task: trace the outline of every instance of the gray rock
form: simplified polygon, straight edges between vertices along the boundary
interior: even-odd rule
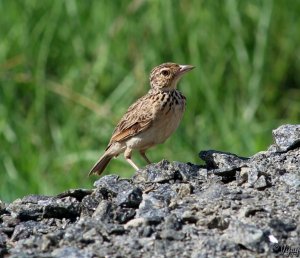
[[[0,231],[0,257],[4,257],[4,255],[8,253],[7,246],[8,240],[9,242],[9,237],[4,233]]]
[[[254,188],[263,190],[263,189],[267,187],[268,185],[266,178],[264,175],[261,175],[256,181],[254,184]]]
[[[137,187],[131,188],[133,189],[123,191],[118,193],[116,201],[117,205],[121,206],[134,208],[138,208],[138,207],[142,200],[142,195],[143,193],[141,189]]]
[[[274,218],[269,222],[269,226],[275,230],[275,231],[280,232],[288,232],[293,231],[297,228],[297,224],[294,220],[289,218],[283,219],[279,220],[281,219]]]
[[[80,215],[81,210],[81,206],[79,202],[73,197],[64,197],[66,198],[58,199],[54,198],[50,200],[44,201],[40,201],[38,204],[43,207],[43,218],[59,218],[59,219],[63,218],[67,218],[72,220],[76,220]]]
[[[119,176],[113,175],[108,175],[101,178],[94,183],[94,186],[97,188],[103,188],[117,195],[120,192],[128,190],[132,188],[132,186],[129,180],[125,179],[120,179]]]
[[[41,223],[34,221],[25,221],[27,222],[22,222],[16,226],[11,238],[12,241],[17,241],[21,239],[25,239],[32,235],[34,233],[37,235],[47,234],[47,233],[51,232],[51,227],[42,223]]]
[[[81,215],[84,216],[92,216],[92,215],[95,211],[101,201],[105,200],[105,198],[101,195],[99,195],[94,193],[99,193],[98,191],[94,191],[92,194],[84,197],[81,202],[82,210]]]
[[[222,217],[213,217],[209,222],[207,225],[209,229],[217,228],[221,230],[224,230],[228,228],[229,222],[225,219]]]
[[[135,209],[132,208],[118,207],[115,212],[115,220],[118,222],[122,224],[126,223],[132,219],[133,219],[136,214]]]
[[[229,226],[224,235],[222,236],[227,240],[243,246],[248,249],[252,251],[260,252],[264,251],[263,248],[263,231],[255,226],[242,223],[238,221],[231,221]]]
[[[72,197],[61,198],[40,196],[36,196],[30,195],[32,196],[27,196],[22,199],[19,199],[15,201],[7,207],[7,211],[11,213],[13,217],[17,218],[22,221],[35,220],[45,218],[65,218],[76,219],[80,215],[81,207],[80,203],[76,199]]]
[[[179,172],[175,169],[169,161],[165,160],[162,161],[156,164],[152,164],[148,165],[145,169],[139,170],[133,177],[133,182],[138,183],[165,183],[171,180],[173,180],[177,178],[181,178],[181,176]]]
[[[299,146],[300,142],[300,125],[294,125],[286,124],[288,125],[283,125],[274,130],[273,131],[273,135],[275,142],[277,146],[277,150],[285,152],[297,146]]]
[[[18,199],[12,203],[7,207],[7,211],[14,217],[19,219],[22,221],[33,220],[42,218],[43,212],[43,207],[39,205],[38,205],[37,201],[33,203],[29,201],[28,202]],[[25,196],[24,199],[26,198]]]
[[[231,153],[212,150],[207,150],[209,151],[202,151],[199,153],[199,157],[207,163],[208,168],[215,169],[219,168],[222,169],[229,171],[229,170],[233,170],[242,166],[247,162],[248,158],[242,157],[240,157],[236,155]]]
[[[70,189],[56,196],[59,198],[69,197],[73,197],[77,199],[75,200],[81,201],[85,196],[89,196],[93,191],[89,189]]]
[[[298,188],[299,190],[300,186],[300,172],[299,170],[297,174],[295,174],[287,173],[281,176],[280,179],[281,181],[290,186],[294,188]]]
[[[172,166],[173,166],[176,172],[177,170],[180,174],[183,181],[188,181],[193,179],[197,179],[201,178],[201,175],[200,173],[201,171],[203,176],[205,170],[206,173],[206,169],[205,169],[201,167],[190,163],[172,162]],[[180,178],[179,176],[176,177]]]
[[[297,142],[297,133],[295,127],[288,126],[279,134],[280,141],[267,150],[256,154],[249,158],[243,158],[234,154],[215,151],[203,151],[200,156],[206,161],[206,167],[187,163],[162,161],[156,164],[152,164],[138,171],[131,180],[112,175],[103,177],[96,181],[92,190],[81,189],[69,190],[53,197],[49,196],[30,195],[9,204],[0,203],[0,256],[17,257],[167,257],[274,257],[278,255],[270,242],[275,239],[280,246],[298,247],[300,236],[299,222],[300,218],[300,147]],[[281,146],[279,152],[276,145]]]
[[[170,240],[174,240],[181,241],[185,237],[184,233],[180,231],[178,232],[172,229],[164,229],[159,235],[160,238]]]
[[[207,189],[203,190],[201,194],[201,197],[209,200],[212,199],[218,199],[229,194],[230,192],[226,185],[225,185],[221,183],[216,183],[209,185]]]
[[[169,203],[170,205],[172,198],[176,197],[176,192],[174,192],[171,188],[169,184],[163,184],[155,191],[143,195],[143,200],[141,203],[137,212],[137,217],[140,217],[149,219],[156,218],[160,221],[169,213]]]
[[[115,205],[110,201],[106,200],[104,200],[100,202],[95,211],[92,215],[92,217],[96,218],[102,221],[108,222],[112,221],[112,220],[114,216]]]
[[[51,256],[56,258],[67,257],[85,258],[91,258],[95,256],[91,253],[83,249],[83,250],[79,248],[73,247],[64,246],[64,247],[59,248],[54,250],[51,254]]]
[[[260,172],[255,168],[250,168],[248,172],[248,182],[250,186],[254,186],[254,185],[258,179],[260,174]]]
[[[213,150],[209,150],[207,151],[202,151],[199,153],[199,157],[206,162],[209,174],[213,174],[219,176],[221,176],[223,181],[226,182],[233,180],[238,177],[240,169],[244,167],[248,162],[249,159],[244,157],[240,157],[236,155],[231,153],[223,152]]]

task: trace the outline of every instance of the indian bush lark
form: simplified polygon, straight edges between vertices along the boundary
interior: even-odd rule
[[[133,150],[138,150],[147,163],[151,163],[145,154],[146,150],[155,145],[163,143],[177,128],[182,118],[185,108],[186,99],[181,92],[177,90],[177,83],[183,75],[194,68],[192,65],[181,65],[174,63],[165,63],[156,67],[151,71],[150,78],[150,84],[151,88],[147,94],[140,98],[133,104],[128,109],[117,125],[110,140],[105,152],[96,163],[91,170],[89,175],[94,173],[100,175],[104,170],[112,158],[124,152],[125,158],[128,162],[136,171],[140,168],[132,161],[131,156]]]

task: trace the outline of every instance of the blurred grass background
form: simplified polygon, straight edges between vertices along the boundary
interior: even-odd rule
[[[15,1],[0,0],[0,186],[0,199],[8,201],[29,193],[55,194],[69,188],[90,188],[95,178],[88,178],[87,173],[106,147],[114,127],[129,105],[149,90],[148,75],[153,66],[168,61],[194,65],[198,67],[181,81],[179,88],[186,95],[188,102],[184,119],[176,133],[164,144],[149,151],[149,158],[157,162],[163,158],[185,162],[199,163],[198,152],[205,149],[218,149],[246,156],[267,148],[272,142],[271,130],[283,123],[299,123],[300,115],[299,103],[300,95],[300,2],[291,0],[258,0],[244,1],[230,0],[222,1],[180,0],[84,1],[68,0],[64,1],[38,0]],[[117,173],[125,177],[133,175],[133,170],[124,160],[122,156],[112,161],[105,173]],[[145,163],[135,154],[134,158],[141,167]]]

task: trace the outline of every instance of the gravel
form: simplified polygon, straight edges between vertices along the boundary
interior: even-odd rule
[[[124,179],[114,175],[105,176],[96,181],[93,189],[72,189],[55,196],[28,195],[11,203],[0,202],[0,257],[135,257],[256,257],[274,257],[282,254],[283,247],[300,248],[300,196],[300,125],[284,125],[273,131],[274,143],[267,151],[261,152],[247,158],[229,153],[211,150],[201,151],[199,155],[205,162],[205,166],[163,160],[156,164],[152,164],[135,173],[131,179]]]

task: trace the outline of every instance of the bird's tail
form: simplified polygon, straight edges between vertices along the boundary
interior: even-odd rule
[[[106,154],[104,154],[96,163],[90,171],[89,174],[89,176],[93,174],[96,174],[101,175],[101,174],[104,170],[110,161],[113,157],[113,156]]]

